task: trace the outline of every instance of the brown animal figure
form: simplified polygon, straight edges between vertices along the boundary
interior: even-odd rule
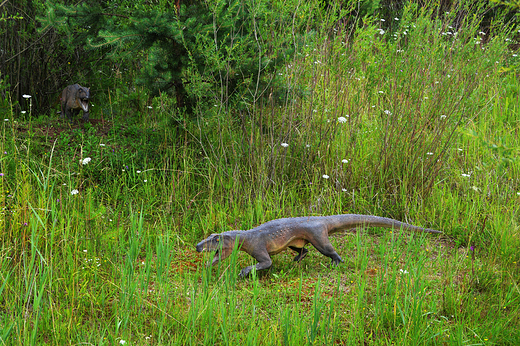
[[[365,226],[390,228],[429,233],[443,233],[436,230],[415,226],[392,219],[378,216],[351,214],[343,214],[343,215],[284,218],[270,221],[250,230],[242,231],[230,231],[211,235],[196,246],[197,252],[208,251],[216,251],[213,260],[207,266],[214,265],[229,256],[232,252],[236,241],[238,241],[238,249],[246,252],[259,262],[255,265],[256,270],[268,269],[272,263],[271,256],[279,253],[289,247],[299,254],[293,260],[299,262],[306,256],[308,251],[304,246],[310,242],[319,252],[331,259],[333,265],[337,265],[343,260],[335,251],[329,240],[329,235],[338,232]],[[242,269],[239,276],[243,277],[248,276],[253,267],[249,266]]]
[[[76,114],[83,110],[83,120],[88,122],[89,118],[89,110],[90,88],[83,87],[78,84],[74,84],[66,87],[63,91],[61,95],[60,101],[61,105],[61,118],[67,116],[71,122],[72,120],[72,116]]]

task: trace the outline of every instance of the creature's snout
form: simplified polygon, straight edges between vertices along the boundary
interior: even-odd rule
[[[204,248],[203,244],[201,243],[200,243],[196,245],[196,251],[198,252],[202,252]]]

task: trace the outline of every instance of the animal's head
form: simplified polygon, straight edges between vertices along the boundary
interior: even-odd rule
[[[196,250],[199,252],[207,251],[205,252],[216,251],[212,263],[214,265],[220,260],[227,258],[232,252],[235,244],[235,237],[228,234],[223,233],[221,234],[212,234],[207,238],[196,245]]]
[[[90,90],[90,88],[86,88],[80,86],[77,92],[77,98],[80,104],[80,105],[84,112],[88,112],[89,108]]]

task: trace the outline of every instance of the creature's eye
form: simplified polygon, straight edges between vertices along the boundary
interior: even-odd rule
[[[218,238],[215,240],[218,242],[221,240]]]

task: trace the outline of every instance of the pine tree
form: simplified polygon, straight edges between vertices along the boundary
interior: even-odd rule
[[[294,37],[290,34],[275,36],[271,30],[274,24],[280,27],[292,24],[291,12],[273,8],[267,3],[257,3],[241,0],[217,0],[209,2],[197,0],[177,1],[176,5],[162,4],[151,5],[146,1],[133,2],[127,1],[121,2],[107,1],[82,3],[75,7],[54,5],[48,9],[47,16],[39,20],[47,25],[52,25],[66,32],[76,31],[76,44],[85,44],[93,48],[110,46],[112,58],[128,54],[140,58],[141,73],[138,82],[148,86],[154,93],[172,91],[177,98],[178,105],[191,111],[194,105],[200,106],[218,100],[228,107],[237,103],[255,100],[262,95],[270,81],[269,77],[292,56]]]

